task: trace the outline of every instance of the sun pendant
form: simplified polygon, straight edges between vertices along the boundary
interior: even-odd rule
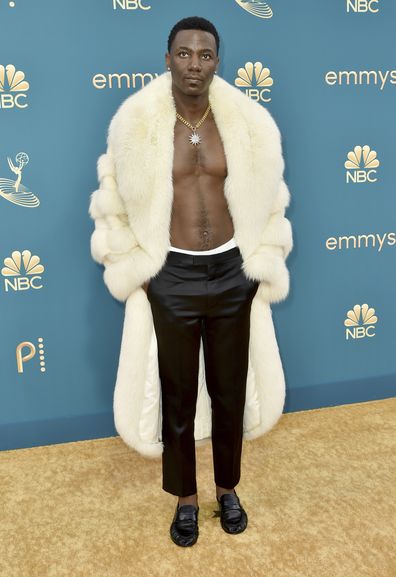
[[[201,143],[201,139],[198,133],[197,132],[193,132],[190,136],[189,139],[190,143],[194,145],[197,145]]]

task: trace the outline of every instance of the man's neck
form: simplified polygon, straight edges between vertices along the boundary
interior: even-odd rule
[[[188,121],[194,124],[194,122],[199,121],[205,112],[209,104],[209,95],[208,91],[200,95],[187,95],[181,92],[176,88],[172,86],[172,91],[176,107],[176,111]]]

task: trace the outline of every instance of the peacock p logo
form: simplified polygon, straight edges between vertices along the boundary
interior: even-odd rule
[[[29,341],[25,341],[18,343],[15,350],[17,369],[17,373],[24,373],[25,364],[29,363],[31,359],[36,360],[34,359],[39,359],[39,368],[42,373],[46,372],[46,363],[45,354],[44,341],[43,337],[38,337],[37,340],[38,342],[37,347],[33,342]]]
[[[377,173],[376,169],[380,164],[375,150],[371,150],[368,145],[360,146],[359,145],[354,147],[353,151],[348,152],[347,157],[348,160],[344,162],[344,167],[347,169],[346,174],[346,182],[349,183],[375,182],[378,180],[376,176]]]
[[[356,339],[375,336],[375,324],[378,320],[378,318],[375,314],[375,309],[365,303],[361,305],[357,304],[352,309],[347,312],[347,317],[343,323],[346,327],[346,338],[348,341],[349,338]]]
[[[267,19],[273,17],[273,12],[271,8],[268,3],[262,0],[236,0],[237,4],[245,10],[255,16],[260,18]]]
[[[18,108],[20,109],[28,107],[26,92],[29,90],[29,84],[25,79],[25,74],[21,71],[17,71],[14,65],[9,64],[5,67],[0,64],[0,109]]]
[[[238,75],[234,82],[236,86],[244,90],[247,95],[253,100],[266,103],[271,101],[271,92],[270,88],[273,84],[273,80],[271,77],[269,68],[263,66],[262,62],[247,62],[243,68],[239,68],[237,73]]]

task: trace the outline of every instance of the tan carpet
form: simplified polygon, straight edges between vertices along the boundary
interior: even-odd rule
[[[271,432],[257,440],[244,443],[241,481],[236,489],[249,515],[248,529],[240,535],[225,534],[213,514],[216,504],[214,489],[211,444],[197,448],[198,485],[200,510],[200,534],[197,544],[189,548],[178,547],[171,541],[168,533],[177,498],[161,489],[161,461],[147,459],[130,450],[118,437],[10,451],[0,452],[1,514],[0,537],[0,577],[207,577],[261,576],[270,577],[396,577],[396,398],[379,401],[285,414]]]

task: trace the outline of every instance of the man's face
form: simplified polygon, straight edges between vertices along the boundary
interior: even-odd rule
[[[209,32],[198,30],[182,30],[177,33],[172,44],[170,52],[166,54],[166,64],[170,67],[173,84],[183,93],[187,95],[199,95],[207,91],[212,80],[219,61],[216,52],[216,42],[214,36]]]

